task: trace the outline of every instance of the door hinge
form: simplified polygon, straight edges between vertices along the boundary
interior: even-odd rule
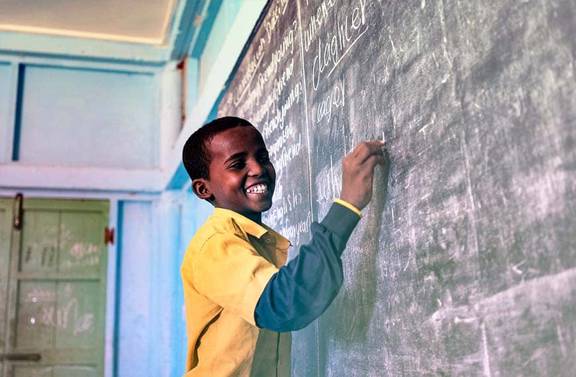
[[[104,232],[104,239],[105,245],[114,245],[114,228],[105,227]]]
[[[4,353],[0,354],[0,361],[40,361],[42,357],[41,358],[41,354],[37,353]]]
[[[21,193],[17,193],[14,199],[13,204],[13,228],[17,230],[21,230],[23,225],[23,194]]]

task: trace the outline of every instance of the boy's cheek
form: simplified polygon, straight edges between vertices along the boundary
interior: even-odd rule
[[[269,174],[274,185],[276,182],[276,171],[274,167],[275,166],[271,164],[271,168],[270,169]]]

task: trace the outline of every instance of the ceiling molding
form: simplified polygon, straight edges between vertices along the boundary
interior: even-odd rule
[[[141,37],[119,33],[114,34],[56,28],[30,26],[23,24],[12,24],[8,22],[0,24],[0,55],[33,56],[40,57],[125,63],[143,65],[162,65],[171,59],[175,44],[186,37],[184,30],[188,30],[199,10],[201,11],[204,3],[210,0],[169,0],[161,23],[162,35],[158,37],[150,36]]]
[[[86,32],[71,30],[35,27],[18,25],[0,24],[0,31],[14,32],[35,34],[59,36],[62,36],[74,38],[80,38],[93,39],[107,41],[123,42],[144,44],[153,45],[160,45],[164,42],[164,38],[143,38],[114,34],[110,34]]]
[[[169,59],[170,49],[166,45],[156,46],[139,43],[131,43],[115,41],[106,41],[94,39],[85,39],[68,36],[58,36],[13,32],[0,32],[0,54],[7,54],[24,56],[57,57],[75,59],[94,60],[158,65],[164,63]]]
[[[81,1],[73,0],[44,1],[32,0],[19,0],[17,1],[0,1],[0,31],[6,31],[104,40],[161,45],[166,43],[171,32],[174,18],[176,18],[177,8],[182,3],[195,3],[201,0],[85,0]]]
[[[36,166],[17,164],[0,165],[0,189],[33,189],[56,190],[82,190],[149,193],[160,192],[163,187],[161,180],[162,176],[161,171],[157,169],[132,169],[85,167]]]

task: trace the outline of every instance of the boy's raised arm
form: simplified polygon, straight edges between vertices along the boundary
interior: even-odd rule
[[[387,166],[382,141],[362,142],[343,159],[343,170],[342,189],[340,198],[345,203],[335,202],[321,223],[313,223],[311,227],[312,237],[308,244],[302,246],[297,256],[270,278],[257,303],[254,315],[256,323],[259,327],[281,332],[298,330],[306,326],[323,313],[336,296],[342,284],[342,263],[340,257],[352,232],[360,218],[359,212],[371,201],[374,169],[377,164]]]

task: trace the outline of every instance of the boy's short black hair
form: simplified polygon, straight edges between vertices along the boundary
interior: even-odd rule
[[[192,180],[200,178],[209,179],[209,165],[211,160],[210,151],[208,145],[215,135],[228,129],[247,126],[254,127],[251,123],[244,119],[238,117],[226,116],[214,120],[202,126],[191,135],[186,142],[183,148],[182,157],[183,164],[191,179]]]

